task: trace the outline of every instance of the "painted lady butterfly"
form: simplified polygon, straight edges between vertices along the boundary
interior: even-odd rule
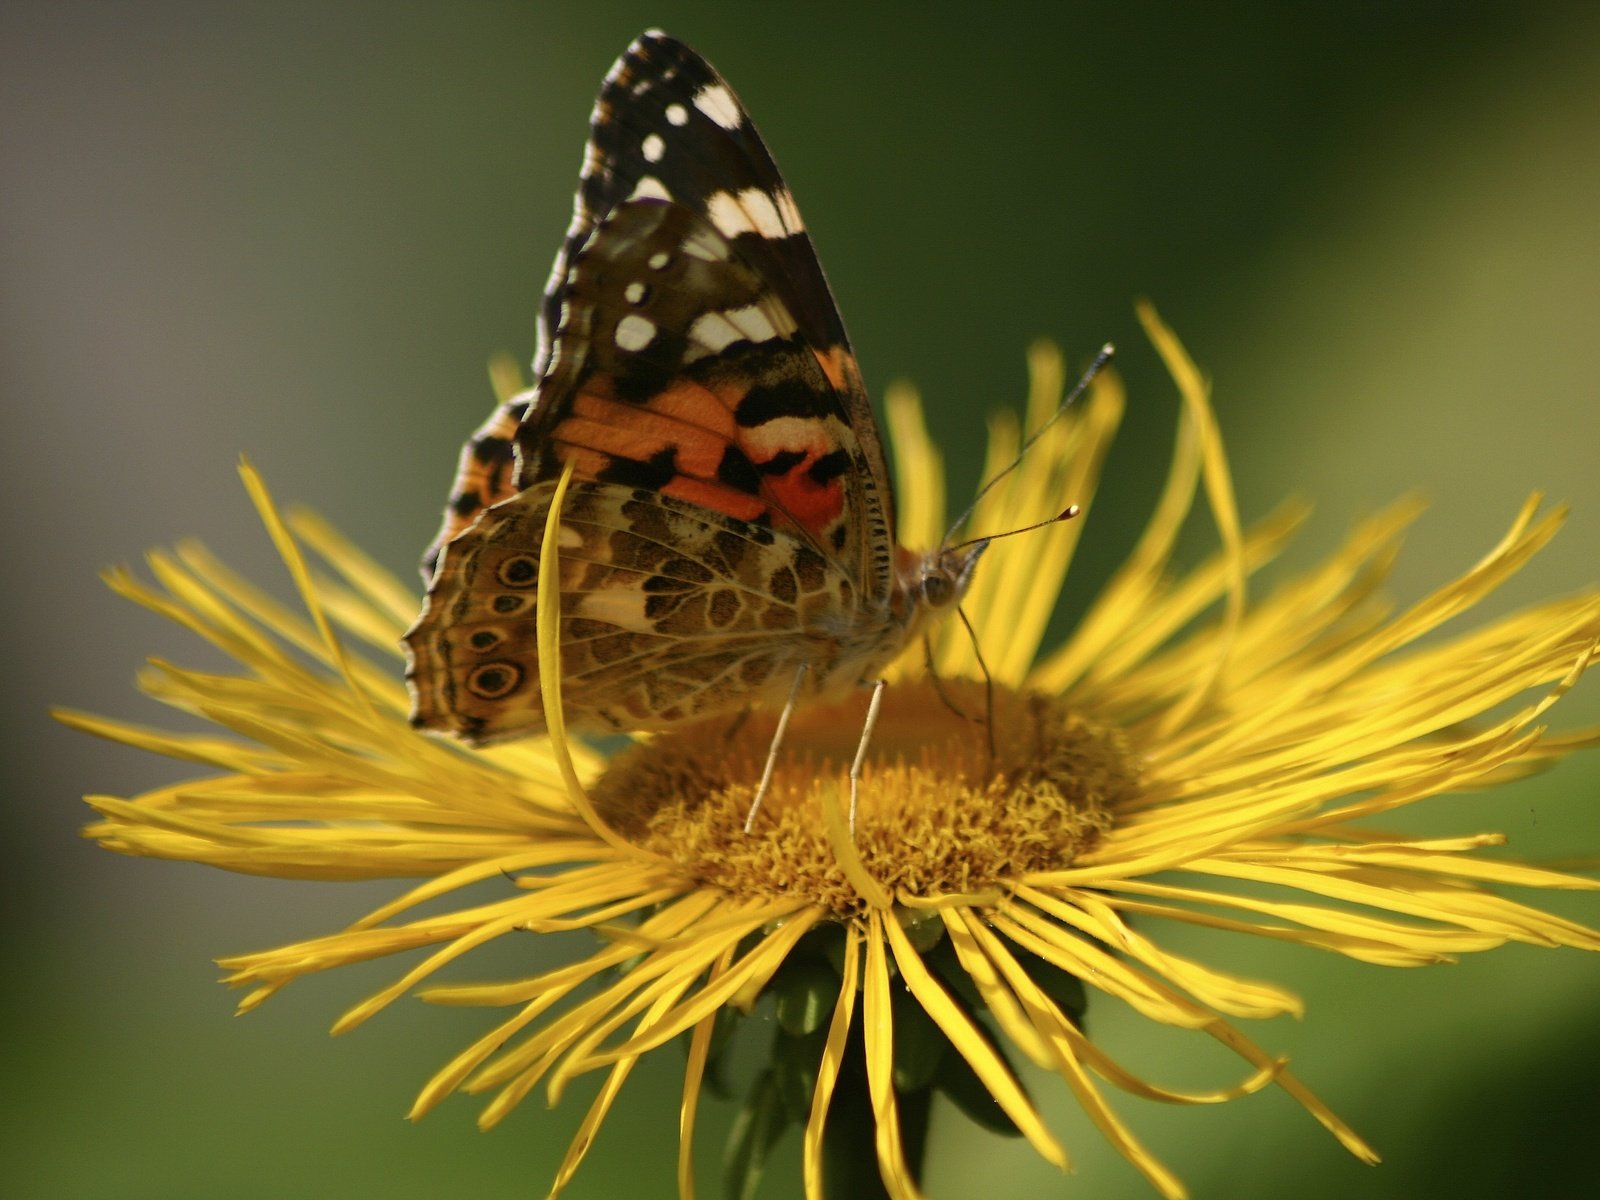
[[[895,545],[893,501],[879,432],[835,305],[792,196],[746,112],[722,77],[680,41],[649,31],[625,52],[605,79],[595,107],[571,224],[543,299],[534,388],[507,401],[466,445],[442,530],[423,565],[430,582],[422,614],[406,636],[415,725],[481,743],[543,730],[534,619],[540,547],[556,481],[569,461],[576,469],[560,515],[560,643],[567,724],[582,731],[661,730],[711,716],[877,686],[879,673],[939,612],[954,609],[987,542],[915,554]]]

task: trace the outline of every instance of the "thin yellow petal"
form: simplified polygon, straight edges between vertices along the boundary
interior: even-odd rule
[[[1300,924],[1304,928],[1248,922],[1176,905],[1109,897],[1106,901],[1137,915],[1165,918],[1205,927],[1293,942],[1336,952],[1378,965],[1404,967],[1433,965],[1449,961],[1452,955],[1491,949],[1502,940],[1488,936],[1375,919],[1340,909],[1257,899],[1226,893],[1129,881],[1114,886],[1117,891],[1181,898],[1185,900],[1267,914]]]
[[[884,407],[895,463],[897,516],[900,543],[912,547],[931,548],[940,545],[945,532],[945,478],[943,457],[928,432],[920,398],[915,388],[903,382],[892,382],[884,393]]]
[[[1036,669],[1033,676],[1039,686],[1055,692],[1075,683],[1086,669],[1147,605],[1164,575],[1177,536],[1190,509],[1199,472],[1200,459],[1191,421],[1182,421],[1163,493],[1134,551],[1108,583],[1067,642]]]
[[[565,1188],[590,1148],[600,1125],[608,1114],[627,1077],[637,1062],[637,1057],[627,1057],[618,1061],[610,1072],[577,1131],[557,1172],[547,1196],[552,1200]],[[641,1033],[649,1029],[660,1015],[675,1002],[680,993],[672,992],[660,997],[639,1022],[635,1032]]]
[[[1069,923],[1149,969],[1155,975],[1179,987],[1208,1008],[1233,1016],[1262,1020],[1285,1014],[1302,1016],[1305,1008],[1297,995],[1272,985],[1232,976],[1157,947],[1155,943],[1134,929],[1092,891],[1082,890],[1054,896],[1035,888],[1018,888],[1018,896],[1063,923]]]
[[[879,910],[888,910],[892,903],[890,895],[868,870],[855,843],[854,832],[850,827],[841,800],[839,788],[824,791],[822,799],[822,813],[829,846],[840,869],[855,890],[869,906]]]
[[[351,586],[402,632],[413,622],[420,607],[420,595],[408,588],[318,514],[302,507],[292,506],[287,514],[287,523],[297,537],[337,570]]]
[[[1209,387],[1175,335],[1160,319],[1151,305],[1143,301],[1138,307],[1139,318],[1172,375],[1184,399],[1186,412],[1195,424],[1203,464],[1202,479],[1222,545],[1229,574],[1222,628],[1216,639],[1217,653],[1182,699],[1159,719],[1159,729],[1166,734],[1183,727],[1209,698],[1232,653],[1233,640],[1245,612],[1245,572],[1240,524],[1230,474],[1209,396]]]
[[[800,938],[817,924],[822,915],[819,910],[806,910],[795,914],[739,959],[736,964],[697,992],[691,1000],[652,1023],[649,1034],[641,1040],[639,1035],[611,1050],[589,1056],[575,1067],[581,1069],[603,1065],[621,1056],[642,1054],[663,1044],[717,1011],[736,993],[752,986],[758,989],[777,971]]]
[[[668,992],[678,995],[729,946],[737,944],[743,934],[736,928],[718,937],[689,941],[680,946],[647,954],[597,995],[577,1005],[475,1076],[469,1090],[485,1090],[530,1069],[529,1064],[552,1054],[566,1057],[560,1074],[552,1079],[552,1088],[557,1095],[575,1073],[601,1064],[586,1061],[593,1048],[626,1022]],[[760,926],[759,920],[742,932],[747,933]]]
[[[241,460],[239,470],[247,490],[267,528],[270,537],[286,565],[328,653],[364,716],[375,724],[379,719],[371,698],[361,686],[343,645],[338,639],[321,608],[305,562],[293,537],[282,520],[264,482],[247,460]]]
[[[1147,1018],[1180,1028],[1201,1028],[1215,1018],[1191,1001],[1175,999],[1153,979],[1033,911],[1019,907],[993,918],[993,928],[1011,941],[1096,988],[1127,1003]]]
[[[884,924],[894,921],[877,908],[868,912],[863,990],[863,1031],[869,1094],[875,1121],[874,1140],[881,1177],[891,1200],[923,1200],[903,1153],[893,1077],[893,1023],[884,938]]]
[[[847,1045],[861,968],[861,930],[853,923],[846,926],[840,989],[831,1019],[820,1063],[809,1116],[803,1138],[803,1187],[806,1200],[823,1200],[824,1135],[829,1107]]]
[[[1055,1004],[1030,979],[997,938],[978,921],[966,920],[967,933],[1005,978],[1020,1003],[1027,1009],[1039,1032],[1054,1051],[1054,1065],[1088,1115],[1115,1148],[1169,1200],[1182,1200],[1188,1193],[1168,1169],[1149,1153],[1108,1105],[1079,1062],[1078,1051],[1087,1045]]]
[[[717,1014],[711,1014],[695,1025],[690,1040],[685,1069],[679,1120],[679,1151],[677,1177],[680,1200],[694,1200],[693,1148],[695,1127],[703,1078],[709,1055],[712,1038],[717,1022]],[[712,968],[710,977],[713,982],[727,967],[735,948],[730,947]]]
[[[928,970],[897,921],[890,919],[883,924],[895,962],[909,990],[952,1045],[968,1063],[993,1098],[1041,1156],[1062,1170],[1068,1169],[1068,1157],[1002,1059],[995,1052],[986,1036],[977,1029]]]
[[[563,999],[585,980],[575,977],[564,986],[548,988],[536,998],[526,1002],[520,1011],[478,1038],[433,1075],[420,1091],[408,1115],[408,1119],[418,1120],[450,1094],[457,1090],[468,1077],[514,1036]]]
[[[538,653],[542,706],[550,741],[550,749],[560,768],[571,802],[597,838],[616,849],[647,859],[656,857],[649,852],[628,842],[613,831],[598,814],[580,781],[568,747],[561,693],[559,571],[560,515],[567,487],[573,475],[574,462],[569,459],[557,483],[547,515],[541,548],[536,613]]]

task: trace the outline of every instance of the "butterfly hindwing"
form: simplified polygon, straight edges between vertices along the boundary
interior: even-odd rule
[[[483,510],[515,494],[513,482],[515,438],[533,397],[531,389],[500,403],[463,446],[440,530],[425,553],[421,565],[424,583],[432,582],[443,547],[467,529]]]
[[[854,605],[853,585],[820,554],[781,533],[652,491],[592,481],[571,484],[561,511],[559,637],[565,716],[575,729],[625,730],[666,728],[724,708],[729,694],[754,702],[779,698],[808,651],[807,628]],[[493,507],[452,543],[421,619],[407,635],[417,722],[481,744],[529,732],[544,725],[536,642],[540,548],[555,487],[542,482]]]

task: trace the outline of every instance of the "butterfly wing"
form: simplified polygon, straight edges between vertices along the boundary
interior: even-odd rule
[[[637,38],[606,76],[591,118],[591,133],[577,190],[573,220],[546,291],[536,376],[548,365],[550,335],[560,324],[561,293],[570,261],[589,239],[595,226],[623,201],[641,198],[664,198],[685,206],[733,240],[758,273],[769,280],[800,319],[807,342],[822,349],[849,344],[830,291],[790,191],[744,107],[726,81],[691,48],[656,30]]]
[[[850,584],[821,555],[784,534],[652,491],[609,483],[577,482],[568,489],[560,517],[560,644],[564,711],[570,728],[594,731],[663,729],[753,703],[782,700],[799,662],[813,659],[817,643],[806,633],[851,608]],[[416,724],[482,743],[538,731],[545,725],[535,636],[540,550],[555,485],[542,482],[493,507],[449,547],[422,617],[407,635]]]
[[[560,335],[575,261],[607,218],[629,201],[665,201],[682,208],[728,242],[736,259],[787,313],[794,326],[786,340],[807,350],[822,369],[821,390],[831,391],[843,418],[830,440],[870,482],[857,499],[855,524],[828,552],[859,579],[869,594],[886,595],[890,582],[892,500],[878,431],[836,305],[790,192],[753,123],[727,82],[692,49],[655,30],[636,40],[607,74],[594,108],[571,222],[541,303],[533,390],[508,399],[475,434],[464,449],[442,529],[424,561],[424,576],[431,576],[438,552],[485,508],[560,470],[560,441],[552,436],[583,382],[569,372],[545,387],[561,342],[583,336],[569,324],[566,339]],[[663,379],[668,358],[661,344],[626,376]],[[783,446],[783,426],[768,429],[759,438],[780,453],[805,454],[804,445]],[[724,342],[730,369],[743,349],[738,339]],[[772,410],[780,417],[795,417],[793,401]],[[753,402],[744,413],[751,420],[762,410]],[[522,457],[513,473],[513,450]]]
[[[648,33],[618,61],[598,101],[574,219],[546,296],[537,386],[492,419],[470,460],[423,613],[408,635],[416,723],[484,741],[541,728],[533,634],[535,568],[553,481],[570,462],[576,482],[562,519],[561,639],[567,716],[577,727],[658,728],[765,699],[785,689],[798,661],[828,677],[828,656],[875,640],[863,625],[887,617],[893,585],[890,496],[876,426],[838,315],[791,197],[746,114],[721,77],[679,42]]]

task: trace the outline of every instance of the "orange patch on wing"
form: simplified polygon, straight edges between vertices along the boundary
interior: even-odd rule
[[[805,459],[783,474],[771,477],[765,482],[764,491],[805,530],[819,540],[822,534],[844,511],[844,495],[842,486],[838,478],[819,484],[808,473],[818,456],[808,453]]]
[[[845,498],[841,480],[836,476],[820,483],[809,473],[818,461],[838,448],[825,421],[801,417],[780,417],[741,432],[740,445],[758,467],[771,463],[781,455],[801,455],[785,472],[770,474],[763,472],[762,495],[770,498],[774,507],[815,540],[821,541],[823,534],[844,512]]]
[[[679,474],[661,489],[663,494],[745,521],[755,521],[767,511],[768,505],[762,499],[723,485]]]
[[[834,346],[825,351],[813,348],[812,352],[834,390],[842,395],[849,389],[848,377],[854,368],[853,357],[840,346]]]
[[[732,442],[736,436],[736,426],[733,416],[733,402],[697,383],[684,380],[674,383],[648,400],[647,407],[668,416],[700,427]]]
[[[749,429],[738,427],[734,413],[749,389],[746,381],[727,380],[712,388],[682,379],[640,404],[618,400],[610,376],[596,373],[574,399],[570,412],[550,434],[563,459],[574,461],[576,478],[595,479],[618,457],[646,462],[670,448],[679,472],[660,489],[662,494],[747,522],[769,516],[776,526],[793,528],[819,541],[845,510],[844,488],[837,476],[819,484],[809,473],[818,460],[838,448],[825,421],[800,417],[778,418]],[[729,444],[737,445],[760,470],[780,456],[801,455],[787,471],[762,475],[759,496],[719,482],[718,472]],[[836,386],[841,386],[850,356],[833,351],[817,358]]]
[[[610,455],[590,449],[586,446],[566,444],[562,448],[560,456],[563,463],[572,462],[574,466],[574,479],[592,481],[598,479],[599,475],[613,460]]]
[[[519,427],[519,420],[503,404],[498,406],[462,448],[442,527],[429,550],[432,554],[475,522],[478,512],[516,494],[511,478],[514,461],[510,448]],[[487,439],[497,439],[505,444],[500,452],[487,459],[479,455],[479,447]],[[458,506],[459,498],[473,496],[478,506],[470,512],[463,513]]]
[[[479,459],[470,445],[462,455],[455,491],[456,495],[475,494],[485,508],[513,493],[510,481],[510,470],[512,459],[509,453],[491,462],[485,462]]]
[[[602,371],[595,371],[586,378],[583,383],[583,389],[586,394],[597,396],[603,399],[616,399],[615,380],[611,375]]]
[[[442,548],[472,524],[477,516],[476,512],[470,515],[463,515],[452,510],[447,511],[440,531],[431,545],[429,552],[430,556],[437,554]]]
[[[663,413],[657,406],[661,397],[653,397],[642,407],[583,393],[578,396],[573,407],[574,415],[562,421],[555,431],[555,438],[645,462],[666,448],[674,450],[676,466],[686,474],[704,478],[714,477],[734,430],[731,416],[724,422],[726,434],[701,422]],[[700,413],[708,406],[709,393],[703,392],[698,406],[678,404],[679,410]]]
[[[666,443],[660,438],[635,428],[619,428],[605,422],[582,417],[568,417],[553,429],[552,440],[560,444],[601,454],[614,458],[620,457],[645,461],[663,449]]]

